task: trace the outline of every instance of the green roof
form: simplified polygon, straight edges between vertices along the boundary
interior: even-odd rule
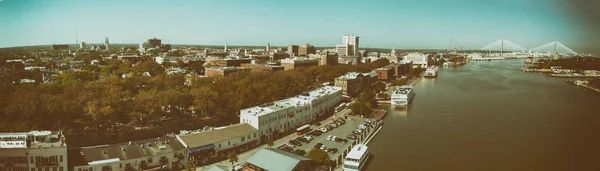
[[[263,169],[271,171],[290,171],[294,169],[301,161],[307,161],[311,159],[288,152],[272,148],[263,148],[253,155],[247,162],[250,163]]]

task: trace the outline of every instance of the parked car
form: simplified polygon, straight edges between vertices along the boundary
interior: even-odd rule
[[[324,145],[322,143],[317,143],[314,147],[319,149]]]
[[[323,145],[319,148],[322,150],[327,151],[327,149],[328,149],[326,145]]]
[[[338,142],[343,143],[347,143],[348,141],[348,140],[341,138],[336,138],[335,141]]]
[[[299,155],[304,156],[306,153],[306,151],[302,150],[295,150],[294,153]]]
[[[345,137],[348,139],[354,139],[352,140],[356,139],[356,136],[351,134]]]
[[[317,126],[320,126],[322,124],[320,122],[316,122],[311,125]]]

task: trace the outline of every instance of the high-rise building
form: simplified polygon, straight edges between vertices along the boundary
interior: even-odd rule
[[[86,43],[82,41],[80,44],[80,49],[86,49],[87,48],[87,44]]]
[[[227,52],[228,50],[227,45],[227,41],[225,41],[224,47],[224,51]]]
[[[358,53],[359,47],[359,36],[349,35],[344,35],[343,38],[343,44],[353,45],[352,49],[349,49],[351,50],[353,55],[360,54]]]
[[[270,51],[270,43],[268,43],[266,49],[266,51]]]
[[[162,44],[162,43],[161,39],[155,38],[150,39],[148,41],[148,45],[149,43],[150,48],[156,48],[161,46]]]
[[[298,55],[299,50],[299,46],[297,45],[289,45],[287,51],[288,53],[294,56]]]
[[[108,37],[105,37],[105,46],[106,50],[109,50],[110,49],[110,45]]]
[[[300,46],[298,49],[298,55],[305,56],[309,54],[316,54],[316,49],[313,45],[307,44],[304,46]]]

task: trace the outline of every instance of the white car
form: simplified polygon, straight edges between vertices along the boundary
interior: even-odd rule
[[[325,145],[323,145],[319,148],[322,150],[326,150],[327,148],[327,146]]]

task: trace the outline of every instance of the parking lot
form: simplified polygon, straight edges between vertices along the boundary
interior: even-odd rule
[[[298,143],[286,143],[290,145],[285,145],[279,146],[280,149],[285,148],[291,151],[297,151],[301,150],[307,153],[314,149],[317,144],[319,143],[326,147],[326,149],[337,149],[335,150],[328,150],[328,152],[330,159],[336,161],[337,159],[344,160],[340,156],[348,151],[352,145],[356,140],[347,138],[348,135],[352,134],[353,130],[355,130],[363,123],[368,119],[354,116],[346,116],[344,120],[344,124],[332,129],[325,132],[320,135],[312,135],[312,140],[306,144],[306,141],[301,141]],[[310,125],[312,130],[308,133],[303,135],[308,135],[312,132],[327,125]],[[337,136],[338,141],[328,140],[328,136]],[[336,118],[337,121],[341,118]]]

